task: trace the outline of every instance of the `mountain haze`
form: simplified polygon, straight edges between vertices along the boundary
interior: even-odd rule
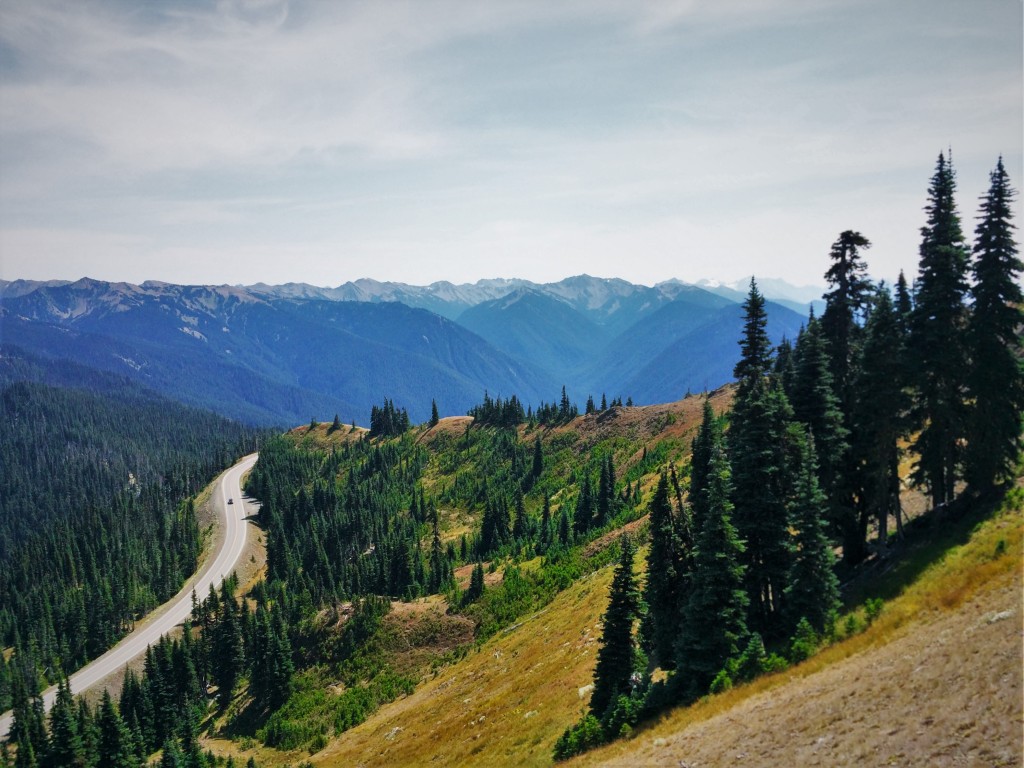
[[[73,283],[17,281],[0,284],[0,341],[43,359],[69,362],[124,376],[172,398],[251,423],[292,424],[338,416],[345,422],[365,423],[371,406],[390,398],[416,422],[428,419],[432,399],[443,414],[459,415],[480,401],[485,391],[506,397],[515,394],[527,405],[555,401],[563,384],[573,400],[582,403],[590,394],[630,397],[638,404],[674,400],[686,392],[714,388],[730,380],[738,349],[741,308],[736,296],[671,280],[653,287],[581,274],[549,285],[514,279],[495,279],[464,285],[441,282],[421,287],[363,279],[329,289],[298,283],[275,286],[183,286],[151,281],[138,285],[83,279]],[[772,340],[795,336],[804,317],[777,303],[769,308]]]

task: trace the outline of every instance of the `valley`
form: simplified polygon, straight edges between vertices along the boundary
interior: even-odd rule
[[[674,281],[650,287],[584,275],[549,284],[494,280],[465,286],[435,285],[422,287],[359,281],[330,290],[306,286],[178,286],[161,283],[134,285],[85,279],[72,283],[13,282],[0,286],[1,355],[66,361],[122,376],[174,399],[249,423],[280,427],[337,414],[343,422],[364,424],[371,407],[385,395],[407,410],[415,422],[428,419],[432,397],[444,415],[462,415],[487,392],[507,397],[513,394],[532,407],[556,398],[563,385],[576,400],[622,397],[641,405],[672,401],[688,393],[714,389],[730,380],[738,349],[742,294],[732,291],[725,296]],[[774,343],[795,338],[807,316],[786,306],[771,303],[769,333]]]

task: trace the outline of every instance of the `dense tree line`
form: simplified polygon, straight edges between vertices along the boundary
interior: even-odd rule
[[[642,716],[668,704],[689,701],[787,663],[773,649],[798,662],[832,629],[840,599],[833,550],[840,546],[848,568],[867,555],[869,525],[874,521],[879,544],[885,547],[890,517],[901,531],[899,466],[902,440],[912,439],[918,459],[912,479],[929,492],[934,508],[949,507],[965,486],[971,494],[987,493],[1010,476],[1019,459],[1024,395],[1021,338],[1024,315],[1010,202],[1014,196],[1000,158],[982,203],[972,265],[954,201],[955,177],[950,162],[941,154],[930,187],[920,250],[920,272],[912,293],[901,274],[894,297],[885,284],[871,285],[860,252],[871,244],[860,232],[844,231],[831,248],[825,311],[819,320],[812,314],[796,341],[773,350],[766,334],[765,302],[753,280],[747,297],[735,396],[725,432],[708,405],[693,447],[688,503],[672,503],[667,476],[663,474],[650,505],[651,537],[643,602],[639,601],[625,554],[613,579],[588,717],[564,733],[554,752],[561,759],[617,735]],[[672,671],[666,682],[651,685],[639,679],[653,664]]]
[[[390,437],[400,435],[409,429],[410,419],[405,408],[397,409],[392,400],[385,398],[383,406],[379,407],[375,405],[371,408],[369,437]]]
[[[52,680],[70,673],[114,644],[142,615],[173,595],[196,567],[201,543],[191,497],[239,456],[256,448],[261,434],[220,417],[163,400],[129,385],[105,394],[19,381],[0,391],[3,429],[0,433],[0,645],[14,648],[17,659]],[[0,665],[0,711],[9,705],[10,684]]]
[[[277,705],[288,695],[293,668],[285,604],[259,600],[255,612],[248,611],[232,596],[238,582],[228,578],[218,594],[212,588],[207,599],[195,602],[192,618],[186,622],[179,640],[162,637],[156,646],[148,647],[142,674],[127,670],[117,705],[108,691],[94,711],[83,697],[74,701],[64,679],[60,680],[57,698],[48,715],[44,716],[38,688],[32,674],[15,675],[14,720],[8,741],[16,747],[15,766],[86,766],[124,768],[143,766],[151,754],[162,749],[162,765],[203,768],[236,764],[202,751],[196,738],[213,692],[222,707],[226,706],[244,674],[253,681],[250,691],[259,707]]]

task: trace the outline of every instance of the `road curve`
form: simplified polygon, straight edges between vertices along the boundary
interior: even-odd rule
[[[105,653],[70,676],[69,680],[72,692],[78,694],[87,690],[140,655],[191,614],[193,589],[202,600],[208,594],[211,584],[217,587],[235,569],[245,547],[248,527],[245,518],[257,509],[257,503],[242,499],[241,478],[256,462],[258,455],[254,453],[243,458],[219,477],[211,499],[224,530],[221,547],[195,575],[187,581],[177,595],[141,620],[134,631]],[[0,739],[6,738],[13,720],[13,714],[9,711],[0,716]],[[44,706],[47,713],[54,702],[57,690],[54,685],[43,693]]]

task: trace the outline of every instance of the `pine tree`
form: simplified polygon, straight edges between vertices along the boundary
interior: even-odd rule
[[[431,410],[431,416],[429,424],[430,428],[436,426],[439,422],[439,414],[437,405],[436,400],[432,399]]]
[[[582,483],[577,501],[574,518],[574,531],[578,536],[584,534],[592,528],[594,520],[594,502],[592,485],[589,474],[585,474]]]
[[[58,691],[50,715],[50,740],[44,764],[50,766],[79,766],[84,764],[83,744],[79,733],[74,702],[67,679],[61,679],[58,684]]]
[[[902,531],[899,466],[901,451],[899,442],[906,432],[906,416],[910,403],[906,388],[906,340],[900,318],[883,283],[879,286],[873,309],[866,324],[862,363],[855,385],[858,394],[853,420],[857,454],[862,459],[861,476],[864,512],[878,521],[879,541],[884,546],[887,538],[889,516],[895,516],[898,531]],[[866,525],[861,525],[861,539],[866,532]]]
[[[244,650],[240,626],[233,604],[233,599],[222,600],[214,636],[213,647],[216,662],[213,666],[213,678],[218,687],[218,700],[221,708],[226,710],[244,670]]]
[[[513,519],[512,535],[515,540],[523,542],[528,538],[529,528],[529,522],[526,511],[524,498],[521,487],[516,490],[515,507]]]
[[[771,365],[770,346],[765,330],[764,301],[752,280],[741,346],[741,358],[734,370],[738,383],[727,441],[735,512],[730,515],[745,546],[741,558],[749,597],[750,629],[768,637],[776,637],[782,628],[780,622],[788,569],[789,547],[788,517],[786,505],[791,483],[787,453],[790,449],[789,429],[794,416],[780,385],[766,378]],[[694,526],[700,531],[702,510],[697,508]]]
[[[160,764],[160,768],[186,768],[185,757],[180,747],[175,739],[169,739],[164,742],[161,760]]]
[[[801,618],[806,619],[818,633],[823,633],[832,623],[839,604],[839,585],[834,570],[834,554],[825,531],[825,517],[827,513],[827,500],[818,483],[813,440],[809,436],[800,443],[800,460],[794,494],[790,506],[790,515],[795,532],[795,538],[786,593],[786,609],[789,620],[789,631],[793,633]]]
[[[97,716],[99,733],[98,756],[100,765],[112,768],[135,768],[139,763],[136,757],[131,732],[115,708],[109,691],[104,690],[100,708]]]
[[[647,610],[643,624],[644,643],[652,665],[668,669],[674,667],[674,648],[680,605],[680,595],[686,593],[686,585],[683,580],[684,574],[678,573],[676,567],[682,545],[677,534],[669,498],[669,487],[667,474],[663,471],[649,506],[650,545],[647,560],[647,577],[643,595]]]
[[[846,428],[832,371],[838,369],[839,364],[829,352],[830,345],[824,334],[824,323],[812,316],[798,338],[795,354],[795,368],[791,394],[789,398],[796,419],[806,425],[814,436],[819,455],[820,477],[822,487],[830,492],[837,488],[841,479],[840,473],[848,446],[847,439],[849,432]]]
[[[784,392],[788,398],[792,399],[792,395],[795,371],[794,352],[793,345],[788,338],[784,337],[776,349],[773,376],[781,385]]]
[[[607,610],[603,618],[603,629],[594,672],[594,688],[590,704],[590,711],[600,720],[619,695],[628,694],[630,690],[631,678],[636,666],[636,652],[633,634],[634,625],[639,616],[639,592],[633,571],[634,547],[628,536],[621,537],[621,555],[613,576]]]
[[[829,346],[824,336],[822,322],[812,316],[801,332],[795,350],[795,367],[790,400],[795,418],[809,428],[818,449],[818,476],[821,487],[829,499],[829,519],[837,540],[843,544],[844,559],[851,564],[864,559],[864,537],[859,524],[855,487],[858,479],[854,477],[855,465],[850,454],[849,435],[831,371],[839,365],[829,354]]]
[[[990,188],[982,201],[974,248],[972,293],[974,301],[968,332],[972,362],[967,383],[972,403],[969,419],[966,476],[972,488],[983,491],[1011,474],[1022,448],[1022,414],[1024,410],[1024,371],[1020,330],[1024,322],[1024,301],[1019,280],[1024,265],[1019,258],[1012,220],[1015,193],[1000,157],[990,177]]]
[[[464,594],[463,601],[467,604],[476,600],[483,595],[485,589],[484,570],[482,562],[478,561],[471,572],[469,587]]]
[[[440,592],[444,585],[448,583],[451,577],[450,564],[445,554],[440,536],[438,513],[435,507],[432,511],[432,524],[433,532],[430,556],[430,579],[428,587],[431,593]]]
[[[748,635],[746,617],[749,600],[744,585],[744,567],[741,562],[744,546],[731,520],[733,508],[730,498],[732,493],[728,459],[719,441],[711,449],[706,497],[707,514],[697,538],[694,555],[694,569],[687,601],[682,616],[682,624],[677,652],[677,674],[682,682],[682,689],[690,696],[702,695],[729,658],[737,656]]]
[[[901,337],[908,338],[910,331],[910,321],[913,311],[913,300],[903,271],[901,270],[896,284],[895,309],[899,323]]]
[[[968,370],[968,354],[965,336],[967,313],[964,301],[967,291],[968,255],[954,198],[956,178],[951,164],[941,153],[929,189],[929,201],[925,209],[928,215],[926,226],[922,228],[919,271],[909,347],[913,356],[916,388],[915,421],[922,429],[916,445],[919,460],[914,478],[928,487],[934,507],[953,501],[961,463],[961,446],[966,426],[966,397],[963,373]]]
[[[692,444],[691,473],[689,496],[690,505],[693,511],[694,536],[697,536],[707,515],[707,493],[711,454],[714,447],[722,441],[721,427],[715,416],[709,399],[704,397],[702,422]]]
[[[851,386],[856,370],[857,349],[860,323],[866,312],[870,296],[871,284],[867,277],[867,269],[860,252],[871,245],[867,238],[855,231],[845,230],[832,245],[830,256],[832,263],[824,277],[832,289],[824,295],[826,307],[821,320],[821,329],[828,346],[834,385],[844,413],[848,414],[852,411]]]
[[[752,277],[747,298],[743,305],[744,313],[744,330],[740,341],[741,358],[734,368],[734,376],[739,384],[741,391],[752,386],[767,374],[771,366],[771,344],[766,332],[767,320],[764,297],[757,288],[756,282]]]

